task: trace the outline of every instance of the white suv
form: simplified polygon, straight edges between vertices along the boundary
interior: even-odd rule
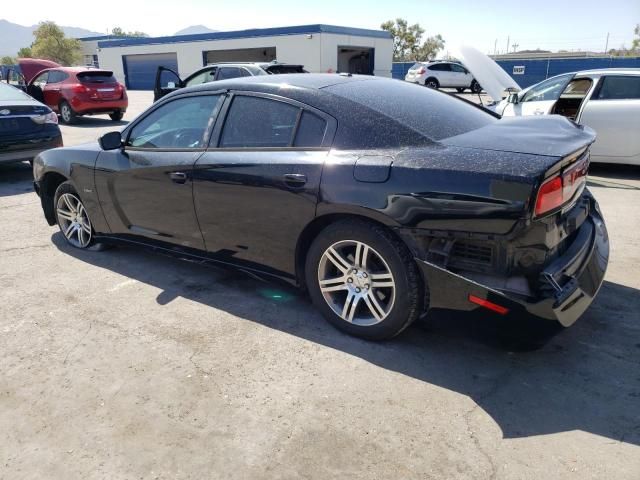
[[[411,67],[405,77],[405,81],[416,83],[432,88],[450,87],[455,88],[461,93],[468,88],[474,93],[480,93],[483,89],[467,69],[460,64],[451,62],[441,61],[436,61],[432,62],[418,62]]]

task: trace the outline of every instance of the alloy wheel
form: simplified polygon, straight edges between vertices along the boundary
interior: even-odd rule
[[[370,326],[380,323],[388,316],[392,309],[395,301],[396,287],[393,275],[387,263],[379,253],[368,245],[362,242],[353,240],[346,240],[335,243],[326,249],[319,261],[318,270],[318,280],[321,292],[325,300],[335,314],[347,322],[362,326]]]
[[[92,236],[92,227],[87,212],[79,198],[74,195],[69,193],[65,193],[60,196],[57,202],[56,211],[59,225],[68,242],[74,246],[80,248],[85,248],[90,244]]]
[[[61,107],[60,111],[62,118],[65,123],[68,123],[71,119],[71,112],[70,108],[67,104],[63,104]]]

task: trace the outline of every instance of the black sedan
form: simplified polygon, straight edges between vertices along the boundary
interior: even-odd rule
[[[133,244],[229,265],[285,280],[307,290],[317,308],[339,329],[371,340],[393,337],[431,308],[486,311],[488,315],[507,316],[514,325],[534,319],[541,324],[569,326],[587,309],[601,285],[609,257],[608,235],[597,203],[585,187],[593,132],[562,117],[502,119],[469,103],[443,93],[392,80],[369,77],[312,74],[253,77],[217,82],[180,90],[160,100],[120,132],[104,134],[99,143],[53,150],[37,156],[34,167],[35,183],[49,225],[57,224],[70,244],[81,249],[112,241]]]
[[[45,105],[37,101],[22,91],[8,84],[0,83],[0,164],[31,160],[39,153],[47,149],[62,146],[62,138],[58,123],[57,115]]]

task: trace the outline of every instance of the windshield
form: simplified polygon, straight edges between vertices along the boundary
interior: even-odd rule
[[[528,89],[520,102],[557,100],[573,76],[572,72],[571,74],[562,75],[548,79]]]
[[[448,94],[421,87],[411,83],[394,80],[379,80],[369,81],[357,81],[338,84],[325,88],[330,92],[361,104],[384,115],[432,140],[440,140],[480,128],[496,121],[496,117],[482,109]]]

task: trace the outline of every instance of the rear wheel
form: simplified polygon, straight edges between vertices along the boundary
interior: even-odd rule
[[[465,90],[465,88],[456,88],[457,92],[459,93],[463,93]]]
[[[109,114],[110,118],[114,121],[118,121],[122,120],[123,116],[124,115],[122,111],[119,111]]]
[[[471,84],[471,91],[476,94],[477,94],[481,93],[482,89],[482,88],[478,82],[474,79]]]
[[[68,124],[76,123],[77,115],[66,101],[62,101],[59,106],[59,110],[61,119],[63,123]]]
[[[440,88],[439,87],[439,83],[437,79],[433,78],[428,78],[425,82],[425,86],[429,88],[436,89]]]
[[[307,284],[312,301],[329,322],[344,332],[363,338],[375,340],[387,339],[396,336],[414,321],[422,313],[424,294],[418,268],[406,246],[382,226],[358,220],[344,220],[331,225],[321,232],[314,241],[307,255],[305,271]]]

